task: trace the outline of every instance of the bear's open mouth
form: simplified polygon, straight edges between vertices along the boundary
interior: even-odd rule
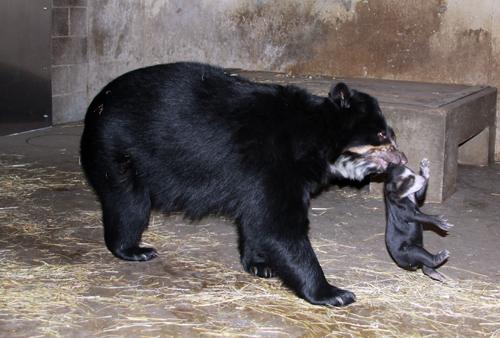
[[[330,170],[334,177],[361,181],[368,175],[378,173],[382,173],[386,171],[390,163],[399,164],[406,164],[407,162],[406,156],[396,148],[392,143],[388,145],[376,146],[368,146],[352,147],[347,149],[337,158],[335,162],[330,165]]]

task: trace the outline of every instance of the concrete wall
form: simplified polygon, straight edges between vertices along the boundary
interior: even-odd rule
[[[82,119],[87,105],[88,98],[87,84],[89,83],[88,74],[87,35],[87,0],[52,0],[52,83],[53,123],[55,124]]]
[[[88,62],[87,101],[110,79],[128,70],[150,64],[181,60],[196,60],[232,67],[302,73],[316,73],[343,76],[370,77],[409,80],[490,85],[500,87],[500,2],[493,0],[468,1],[464,0],[376,0],[370,1],[339,0],[88,0]],[[500,129],[497,133],[497,159],[500,160]]]

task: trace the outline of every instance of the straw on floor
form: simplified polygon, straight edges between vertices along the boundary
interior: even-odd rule
[[[160,250],[161,257],[149,263],[131,263],[114,259],[103,245],[98,203],[89,204],[91,209],[59,207],[56,200],[63,194],[92,196],[80,172],[65,172],[52,167],[41,167],[34,163],[24,163],[22,156],[2,155],[0,161],[0,331],[12,336],[50,336],[63,337],[71,335],[114,337],[198,335],[255,337],[260,336],[332,336],[401,337],[405,336],[440,337],[500,337],[500,283],[470,274],[470,279],[450,281],[446,284],[436,283],[419,273],[411,273],[395,268],[391,260],[379,261],[367,254],[358,254],[355,264],[328,278],[337,285],[349,287],[358,296],[358,302],[346,308],[332,308],[313,306],[299,299],[275,280],[264,280],[246,274],[238,267],[231,267],[204,253],[225,245],[216,234],[202,228],[187,239],[165,224],[173,220],[161,215],[155,215],[143,240]],[[344,247],[332,240],[318,239],[313,242],[323,265],[342,266],[345,258],[338,258]],[[187,226],[181,217],[172,216],[179,226]],[[43,191],[53,191],[53,200],[47,199]]]

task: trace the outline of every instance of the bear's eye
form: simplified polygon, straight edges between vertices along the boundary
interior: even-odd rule
[[[379,132],[377,135],[377,136],[380,142],[381,141],[385,141],[387,138],[387,134],[386,136],[385,132]]]

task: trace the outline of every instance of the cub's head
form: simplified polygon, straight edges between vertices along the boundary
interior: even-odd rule
[[[417,174],[407,167],[403,165],[397,165],[390,163],[386,171],[387,175],[385,183],[385,193],[388,194],[397,199],[401,199],[405,197],[411,197],[416,192],[420,190],[424,187],[426,183],[426,179],[422,176]]]
[[[361,180],[370,174],[385,172],[389,164],[406,164],[407,160],[403,152],[398,150],[393,129],[388,125],[376,99],[369,95],[352,89],[342,82],[330,89],[329,100],[335,104],[338,110],[336,117],[338,128],[335,135],[335,140],[337,151],[332,160],[331,169],[333,175],[348,179]]]

